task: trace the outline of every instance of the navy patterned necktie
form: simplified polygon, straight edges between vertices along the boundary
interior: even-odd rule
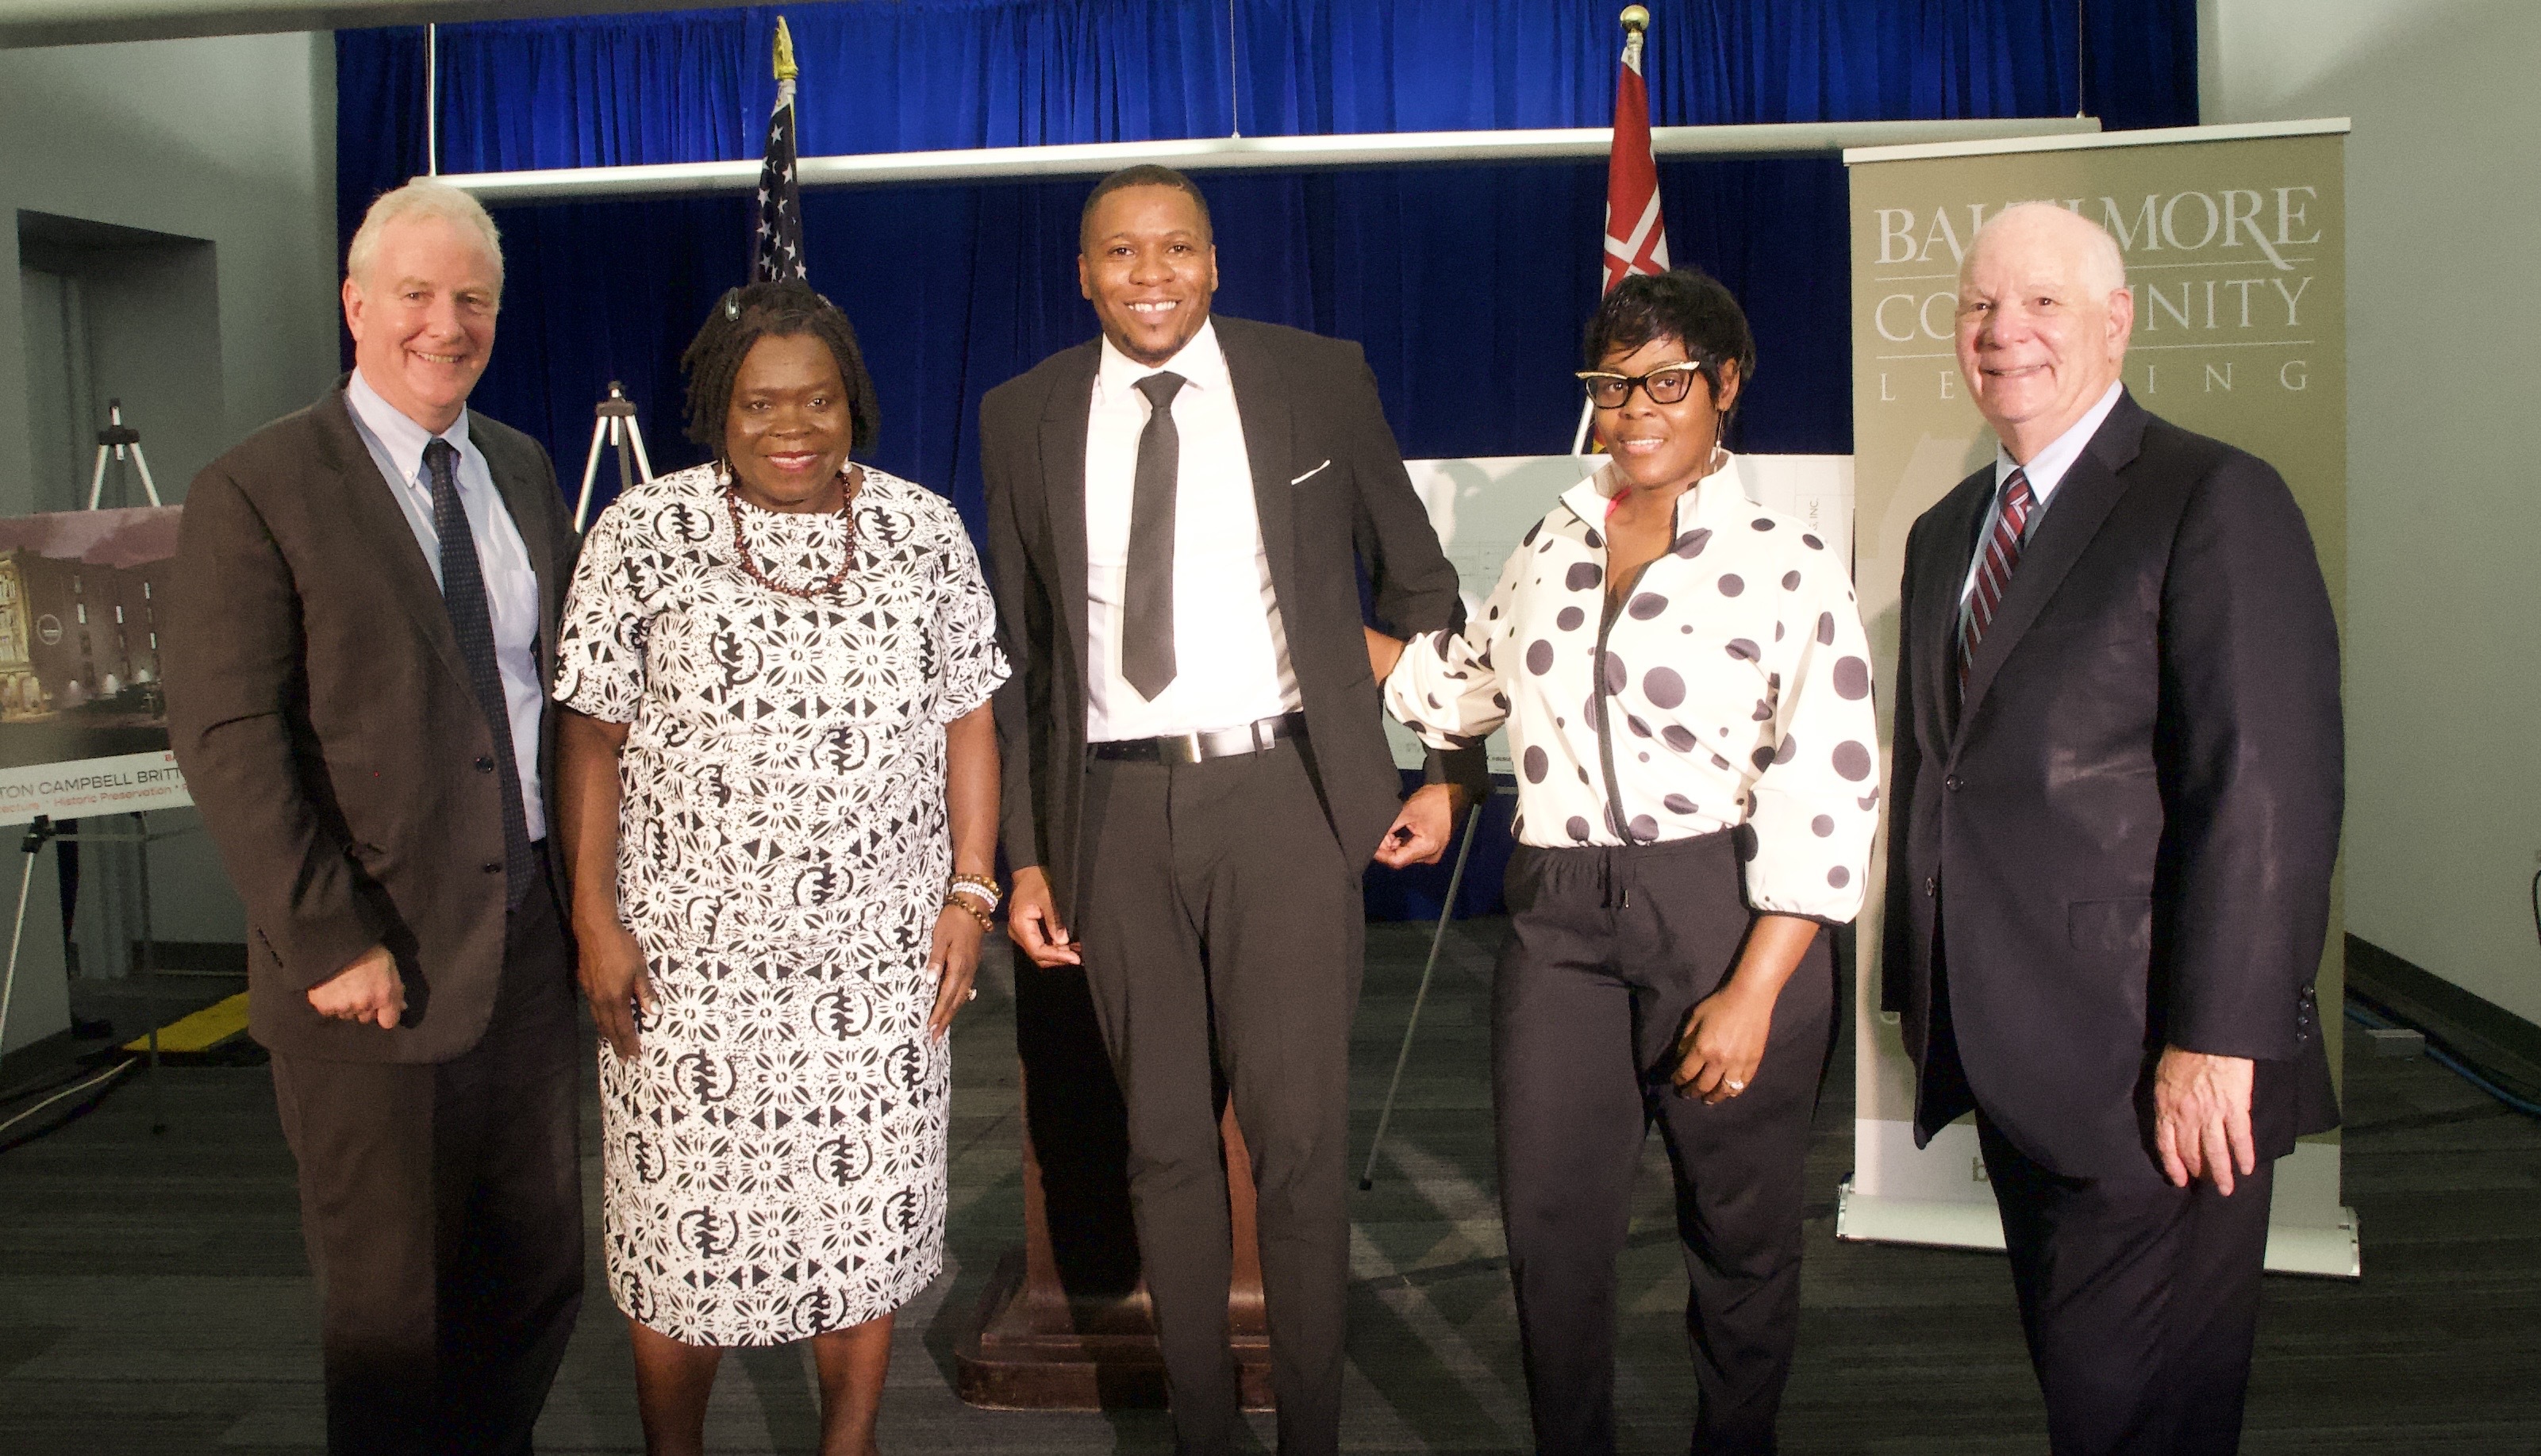
[[[1187,379],[1171,372],[1158,372],[1135,383],[1151,403],[1151,413],[1139,440],[1134,474],[1121,654],[1123,677],[1144,697],[1153,701],[1177,677],[1173,600],[1180,435],[1171,414],[1171,403]]]
[[[488,601],[473,538],[456,483],[457,451],[449,442],[436,436],[425,447],[424,458],[431,482],[435,531],[439,544],[443,600],[472,688],[489,726],[495,749],[490,761],[479,759],[477,768],[496,772],[501,799],[507,907],[519,907],[530,888],[533,872],[522,788],[506,695],[501,681]]]

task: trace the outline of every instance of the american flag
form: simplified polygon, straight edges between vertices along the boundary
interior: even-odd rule
[[[779,17],[774,45],[777,95],[768,125],[762,170],[758,192],[758,223],[755,241],[753,282],[806,279],[807,275],[797,171],[795,95],[797,74],[788,29]]]

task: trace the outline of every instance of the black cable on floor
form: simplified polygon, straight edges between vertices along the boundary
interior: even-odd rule
[[[2442,1048],[2438,1043],[2431,1039],[2427,1042],[2426,1055],[2479,1089],[2510,1108],[2527,1116],[2541,1120],[2541,1104],[2524,1098],[2495,1082]],[[2346,1002],[2347,1019],[2368,1028],[2382,1030],[2401,1029],[2416,1030],[2425,1035],[2422,1028],[2407,1027],[2366,1008],[2352,998]]]
[[[56,1068],[13,1086],[0,1090],[0,1109],[11,1104],[49,1092],[89,1075],[96,1069],[93,1065],[73,1064],[66,1069]]]
[[[97,1106],[119,1078],[141,1063],[139,1057],[127,1057],[80,1079],[0,1122],[0,1153],[5,1153],[56,1130]],[[83,1094],[93,1093],[48,1124],[10,1138],[9,1130],[25,1125],[46,1109]]]

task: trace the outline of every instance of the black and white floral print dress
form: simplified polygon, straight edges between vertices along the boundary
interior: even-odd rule
[[[1867,647],[1847,564],[1796,520],[1750,503],[1740,489],[1728,452],[1715,452],[1711,473],[1677,499],[1672,547],[1649,564],[1619,609],[1607,610],[1605,515],[1618,486],[1609,465],[1568,490],[1508,558],[1494,592],[1461,634],[1430,633],[1414,640],[1385,685],[1387,709],[1434,747],[1507,726],[1518,768],[1518,840],[1541,847],[1660,841],[1732,831],[1751,910],[1846,923],[1861,909],[1880,789]]]
[[[940,496],[868,467],[853,505],[856,562],[835,593],[811,601],[767,590],[740,567],[723,485],[710,466],[667,475],[629,491],[603,513],[584,545],[559,632],[556,699],[582,714],[631,726],[620,755],[619,913],[643,950],[656,1002],[631,1061],[601,1045],[606,1256],[612,1295],[623,1311],[653,1330],[695,1345],[762,1347],[859,1323],[902,1306],[940,1272],[946,1198],[948,1055],[924,1030],[935,988],[925,965],[951,863],[945,785],[946,725],[983,703],[1008,671],[993,641],[993,608],[962,522]],[[741,506],[744,535],[762,574],[799,590],[831,575],[847,532],[836,514],[778,514]]]

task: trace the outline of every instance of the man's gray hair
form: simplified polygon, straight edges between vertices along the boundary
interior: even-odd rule
[[[2008,206],[1984,222],[1968,245],[1967,257],[1972,261],[1987,239],[2004,227],[2026,225],[2052,227],[2082,249],[2082,282],[2094,298],[2103,299],[2128,286],[2123,252],[2115,238],[2104,225],[2053,201],[2029,201]]]
[[[470,192],[431,179],[418,177],[377,198],[366,213],[347,250],[346,275],[361,287],[376,255],[382,234],[391,224],[407,219],[439,218],[473,232],[480,238],[494,265],[498,289],[504,272],[499,230],[480,202]]]

